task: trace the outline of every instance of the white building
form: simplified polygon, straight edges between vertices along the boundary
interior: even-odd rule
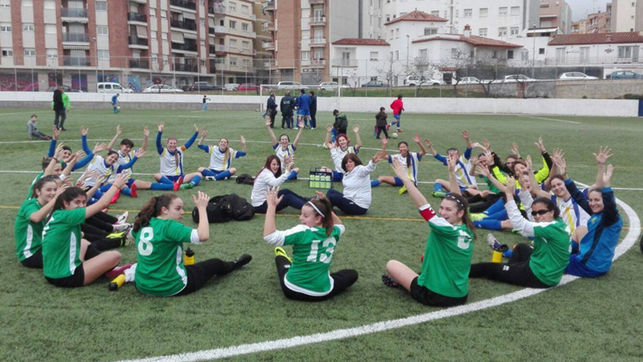
[[[345,38],[332,43],[331,50],[331,70],[330,79],[344,85],[348,85],[352,87],[358,87],[367,82],[373,80],[379,80],[386,81],[382,75],[388,72],[392,63],[389,60],[390,48],[390,44],[381,39],[367,39]]]
[[[611,25],[612,32],[626,32],[639,31],[643,30],[643,0],[612,0]]]
[[[642,62],[641,55],[643,55],[643,35],[639,32],[623,32],[619,33],[566,34],[556,36],[547,44],[545,65],[611,65],[617,68],[639,68]]]

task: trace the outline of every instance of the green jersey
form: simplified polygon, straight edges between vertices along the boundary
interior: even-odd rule
[[[82,263],[80,259],[81,239],[81,226],[85,221],[86,208],[79,208],[70,210],[61,209],[54,211],[51,217],[43,229],[42,245],[43,267],[43,272],[46,277],[58,279],[71,276]]]
[[[184,289],[187,284],[187,276],[183,260],[183,252],[182,243],[191,241],[192,228],[186,226],[174,220],[152,218],[148,226],[142,228],[133,233],[136,239],[137,251],[137,265],[135,275],[136,288],[144,294],[163,296],[175,295]]]
[[[438,294],[449,297],[456,298],[465,297],[468,293],[468,285],[469,273],[473,251],[473,235],[471,231],[465,224],[455,225],[450,224],[447,220],[439,216],[429,216],[434,211],[430,208],[420,211],[424,218],[428,220],[431,229],[425,249],[423,264],[417,283]]]
[[[545,284],[552,286],[559,283],[568,264],[571,250],[569,227],[560,218],[548,223],[534,223],[534,241],[533,239],[534,249],[530,257],[529,266],[531,270],[538,279]]]
[[[42,241],[42,232],[46,222],[45,218],[39,222],[33,222],[29,219],[32,213],[39,211],[42,207],[36,197],[23,202],[18,212],[14,226],[14,233],[16,240],[16,252],[19,262],[29,258],[41,249]]]
[[[293,245],[293,262],[286,275],[284,281],[285,285],[291,290],[311,296],[326,296],[332,289],[335,281],[330,277],[329,268],[337,242],[345,230],[343,225],[335,225],[332,230],[330,236],[326,236],[326,229],[321,227],[310,227],[303,225],[298,225],[290,229],[280,232],[283,236],[283,245]]]

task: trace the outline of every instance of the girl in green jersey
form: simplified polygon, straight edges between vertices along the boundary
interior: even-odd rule
[[[466,200],[460,193],[455,174],[455,167],[457,160],[456,155],[449,155],[447,161],[450,178],[450,189],[455,191],[450,193],[441,201],[438,213],[435,212],[413,182],[409,179],[407,169],[395,159],[392,167],[398,177],[404,183],[411,199],[419,209],[420,214],[428,223],[431,229],[426,245],[420,274],[397,260],[388,261],[386,268],[389,275],[382,275],[383,284],[394,287],[401,286],[411,293],[412,297],[424,305],[445,307],[464,304],[468,295],[468,278],[473,250],[473,225],[467,214],[468,205]]]
[[[42,268],[42,231],[46,223],[46,218],[53,209],[56,199],[65,189],[64,187],[58,187],[59,176],[50,175],[40,179],[34,184],[32,193],[28,199],[24,202],[18,212],[14,227],[14,232],[16,240],[16,251],[18,259],[23,265],[29,268]]]
[[[191,265],[184,265],[183,250],[183,243],[201,244],[209,239],[209,225],[206,209],[209,199],[208,195],[199,191],[197,196],[192,196],[199,214],[199,222],[196,230],[179,223],[185,213],[183,200],[176,195],[169,193],[153,197],[143,208],[136,217],[133,228],[133,234],[136,238],[137,252],[137,263],[131,268],[135,269],[134,277],[137,289],[144,294],[163,296],[176,296],[189,294],[203,287],[208,280],[215,275],[221,276],[239,268],[251,261],[251,255],[243,254],[235,261],[224,261],[214,258]]]
[[[70,187],[57,197],[52,214],[43,231],[42,251],[44,276],[52,284],[59,287],[80,287],[91,283],[101,276],[114,277],[130,266],[116,267],[121,259],[120,253],[116,251],[99,252],[90,242],[82,238],[81,225],[89,218],[108,206],[113,196],[125,184],[126,176],[118,175],[109,190],[94,204],[87,206],[87,196],[83,190],[77,187]]]
[[[358,273],[351,269],[343,270],[333,273],[329,273],[330,265],[337,242],[345,229],[341,221],[332,210],[332,206],[329,200],[325,198],[323,194],[318,193],[319,199],[314,199],[307,202],[302,206],[299,218],[301,224],[287,230],[282,231],[276,229],[275,220],[276,209],[283,196],[278,196],[278,186],[267,190],[267,208],[264,226],[264,240],[270,244],[275,245],[276,263],[280,285],[285,296],[290,299],[308,301],[319,301],[328,299],[342,292],[357,281]],[[281,247],[283,245],[293,245],[293,256],[292,261]]]

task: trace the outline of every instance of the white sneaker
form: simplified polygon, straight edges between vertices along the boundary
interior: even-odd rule
[[[215,177],[213,176],[205,176],[205,180],[210,181],[216,181]]]
[[[127,223],[128,217],[130,212],[126,211],[125,212],[117,217],[117,224]]]
[[[126,223],[117,223],[119,224],[114,224],[113,227],[114,231],[119,232],[126,231],[132,228],[132,224]]]

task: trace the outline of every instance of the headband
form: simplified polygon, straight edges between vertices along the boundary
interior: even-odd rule
[[[308,201],[307,204],[311,206],[323,219],[326,216],[314,205],[315,204],[311,202],[313,201]]]
[[[451,194],[450,194],[445,197],[445,198],[456,202],[460,207],[460,208],[464,209],[465,207],[462,201],[458,198],[457,198]]]

